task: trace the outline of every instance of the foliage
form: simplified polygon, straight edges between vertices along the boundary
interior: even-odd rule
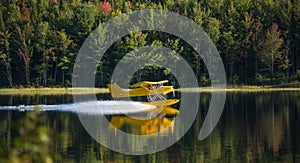
[[[275,1],[256,1],[248,0],[218,1],[214,0],[200,1],[183,0],[177,1],[124,1],[105,0],[96,1],[92,0],[52,1],[42,0],[30,1],[20,0],[22,1],[0,2],[0,75],[5,77],[0,79],[0,86],[29,85],[40,86],[65,85],[66,81],[71,82],[74,63],[80,47],[89,34],[93,30],[104,22],[123,13],[145,8],[163,9],[179,13],[193,20],[205,30],[217,47],[223,60],[224,66],[226,71],[227,79],[238,79],[239,84],[260,84],[256,78],[256,74],[280,80],[290,81],[297,80],[294,76],[300,67],[299,47],[300,39],[300,4],[300,0],[288,1],[281,0]],[[195,73],[201,85],[203,74],[207,74],[206,66],[199,55],[185,42],[179,38],[157,31],[142,31],[141,35],[133,33],[118,40],[106,53],[97,70],[97,86],[105,87],[110,80],[112,71],[114,67],[126,53],[141,47],[149,45],[165,46],[175,51],[188,61]],[[158,78],[174,80],[167,71],[154,64],[153,65],[137,73],[134,80],[156,80],[151,74],[163,74]],[[136,59],[130,57],[125,59],[129,62]],[[236,83],[237,80],[229,82]]]
[[[18,132],[18,136],[14,138],[13,143],[13,148],[10,149],[10,151],[4,152],[8,154],[0,157],[0,161],[3,162],[41,162],[50,163],[55,161],[58,157],[54,155],[54,154],[50,152],[49,146],[53,141],[54,137],[46,126],[44,121],[43,116],[38,110],[34,110],[36,111],[26,113],[25,117],[20,119],[15,127],[16,127]]]
[[[209,80],[204,74],[201,78],[200,82],[201,86],[208,86],[210,81]]]

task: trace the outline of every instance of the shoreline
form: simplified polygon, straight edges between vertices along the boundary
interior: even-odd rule
[[[84,94],[94,94],[109,93],[109,92],[108,88],[88,88],[82,87],[78,88],[66,87],[43,87],[41,88],[0,88],[0,95],[66,95],[79,94],[77,95]],[[229,86],[229,87],[225,89],[223,88],[218,89],[218,88],[213,89],[210,87],[187,88],[174,89],[176,90],[174,91],[183,92],[252,92],[283,91],[300,91],[300,87],[280,87],[276,88],[269,86],[265,87],[255,86],[251,86],[233,87]]]
[[[0,88],[0,95],[63,95],[82,94],[92,94],[97,93],[95,94],[104,93],[109,93],[108,89],[106,88],[88,88],[82,87],[78,88],[66,87],[44,87],[40,88]]]
[[[225,89],[223,88],[217,88],[213,89],[209,87],[204,87],[202,88],[186,88],[176,89],[176,91],[183,92],[216,92],[264,92],[281,91],[300,91],[300,88],[279,88],[260,88],[230,88],[230,87]]]

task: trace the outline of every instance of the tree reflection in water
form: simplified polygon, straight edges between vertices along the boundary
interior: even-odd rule
[[[140,156],[135,156],[125,155],[112,151],[101,145],[96,141],[85,131],[76,114],[72,113],[50,111],[48,112],[30,112],[8,111],[0,110],[0,162],[4,162],[17,160],[21,162],[44,162],[48,161],[79,162],[192,162],[283,162],[300,162],[300,93],[298,92],[228,92],[225,107],[221,119],[211,135],[203,141],[198,141],[198,135],[209,106],[210,98],[210,93],[201,93],[201,101],[198,115],[191,129],[176,143],[163,151],[152,154]],[[173,117],[162,117],[159,119],[136,121],[124,116],[116,116],[108,118],[115,127],[130,133],[141,134],[148,134],[165,128],[166,134],[172,134]]]

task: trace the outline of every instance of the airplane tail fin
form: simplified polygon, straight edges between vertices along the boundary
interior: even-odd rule
[[[122,90],[123,89],[116,84],[108,84],[108,87],[112,97],[115,98],[123,97],[126,96],[126,92]]]

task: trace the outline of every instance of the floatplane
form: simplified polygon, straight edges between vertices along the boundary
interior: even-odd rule
[[[112,97],[114,98],[135,97],[146,96],[148,101],[149,102],[144,102],[142,103],[157,106],[157,108],[150,111],[156,112],[159,112],[165,114],[174,115],[180,113],[177,109],[169,107],[179,102],[179,100],[177,99],[167,99],[166,96],[169,93],[173,92],[173,96],[174,94],[174,87],[172,86],[164,86],[163,84],[167,83],[168,81],[169,80],[164,80],[162,81],[153,82],[149,81],[144,81],[137,83],[131,86],[135,89],[126,90],[122,89],[119,85],[115,84],[108,84],[108,87]]]

